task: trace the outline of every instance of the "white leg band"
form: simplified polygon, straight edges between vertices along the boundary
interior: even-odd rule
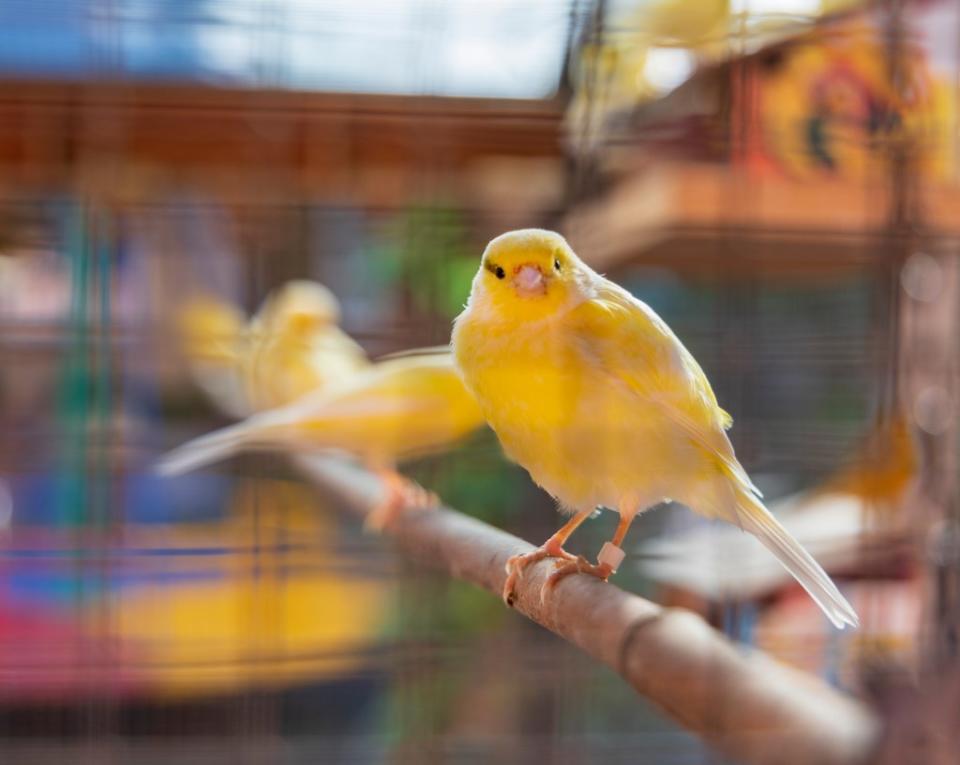
[[[625,557],[625,552],[619,547],[607,541],[603,546],[598,556],[599,563],[609,565],[612,571],[616,572]]]

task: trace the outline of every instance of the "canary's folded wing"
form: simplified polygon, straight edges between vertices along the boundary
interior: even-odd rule
[[[584,353],[590,354],[594,365],[623,384],[680,427],[694,443],[698,444],[732,482],[708,483],[695,509],[708,515],[724,518],[756,536],[780,561],[815,600],[835,626],[858,625],[858,616],[821,567],[760,502],[760,494],[736,458],[725,430],[731,423],[730,416],[720,408],[703,372],[672,332],[649,308],[615,285],[607,284],[595,299],[586,302],[573,311],[572,321]],[[686,487],[695,495],[696,487]]]
[[[596,297],[578,306],[571,317],[575,331],[581,338],[580,346],[596,366],[621,383],[626,385],[639,397],[655,405],[696,443],[716,460],[752,494],[761,495],[737,460],[725,430],[732,425],[732,417],[720,407],[705,375],[697,362],[670,329],[651,309],[624,290],[608,282]]]

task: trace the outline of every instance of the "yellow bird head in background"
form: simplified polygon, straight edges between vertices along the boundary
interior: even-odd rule
[[[287,283],[273,292],[258,313],[255,320],[264,330],[275,332],[290,332],[307,334],[321,330],[326,327],[338,325],[341,315],[339,302],[334,294],[322,284],[307,280],[295,280]]]

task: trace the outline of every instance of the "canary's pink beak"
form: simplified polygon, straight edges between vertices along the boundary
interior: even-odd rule
[[[513,279],[516,288],[521,294],[528,295],[543,294],[546,290],[546,279],[539,267],[533,264],[523,264],[516,269]]]

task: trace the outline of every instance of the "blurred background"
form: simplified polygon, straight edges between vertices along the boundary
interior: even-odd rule
[[[957,650],[959,600],[956,470],[960,206],[958,127],[960,10],[949,0],[355,0],[4,0],[0,5],[0,750],[5,762],[150,763],[462,763],[719,762],[715,755],[640,700],[614,674],[503,607],[498,599],[402,560],[275,454],[250,455],[174,480],[150,470],[161,451],[231,419],[198,385],[179,323],[185,304],[202,297],[251,315],[271,291],[292,279],[318,279],[340,299],[341,325],[372,356],[447,341],[486,241],[509,228],[540,226],[561,230],[588,264],[626,285],[662,315],[699,360],[736,423],[731,435],[739,455],[779,516],[834,576],[863,619],[860,631],[837,633],[771,558],[736,530],[714,528],[680,507],[650,511],[635,525],[617,584],[663,603],[691,608],[731,636],[875,701],[900,678],[933,675]],[[539,544],[560,524],[551,500],[503,458],[492,434],[480,431],[454,450],[406,464],[404,471],[457,508]],[[615,524],[601,516],[573,540],[572,550],[593,556]]]

